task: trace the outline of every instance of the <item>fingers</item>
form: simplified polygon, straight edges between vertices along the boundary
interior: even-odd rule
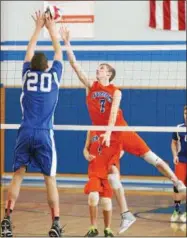
[[[64,40],[66,42],[68,42],[70,38],[69,31],[67,27],[65,25],[61,24],[60,31],[60,35],[63,41]]]
[[[39,10],[35,12],[36,18],[36,19],[40,18],[41,14],[40,10]]]
[[[68,34],[69,34],[69,32],[68,28],[64,25],[62,23],[60,29],[61,33]]]
[[[106,135],[105,134],[101,134],[100,137],[103,138],[101,144],[103,145],[106,141]]]
[[[86,156],[86,160],[90,162],[94,159],[95,159],[96,156],[89,154],[91,155]]]
[[[31,15],[31,16],[35,22],[40,19],[42,19],[46,18],[45,15],[45,13],[42,13],[42,15],[40,10],[39,10],[35,12],[35,16]]]
[[[32,15],[31,16],[36,23],[36,18]]]
[[[106,144],[107,147],[110,147],[110,141],[107,141]]]
[[[45,13],[42,14],[42,19],[43,19],[47,18],[45,17]]]
[[[89,161],[93,161],[91,160],[95,159],[96,156],[92,155],[89,155]]]
[[[173,162],[174,162],[174,163],[176,166],[179,162],[179,160],[175,158]]]

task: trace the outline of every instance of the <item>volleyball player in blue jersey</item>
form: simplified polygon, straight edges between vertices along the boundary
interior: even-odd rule
[[[62,233],[62,229],[60,225],[59,202],[59,196],[56,183],[56,174],[57,158],[53,133],[53,121],[55,109],[58,101],[59,86],[63,68],[62,63],[62,50],[58,39],[54,21],[48,15],[41,14],[39,10],[33,18],[36,26],[34,32],[28,45],[22,71],[22,91],[20,99],[22,114],[22,121],[17,136],[14,154],[14,160],[13,167],[14,173],[12,181],[9,187],[5,208],[5,215],[1,225],[3,237],[13,237],[12,228],[11,217],[19,194],[22,181],[28,165],[32,165],[38,168],[44,176],[47,190],[47,197],[52,216],[52,226],[49,232],[49,237],[61,237]],[[51,38],[54,50],[54,60],[51,68],[48,67],[48,61],[44,53],[34,53],[35,47],[40,33],[45,24]]]
[[[187,132],[174,132],[172,136],[171,148],[173,157],[173,161],[175,165],[175,173],[178,178],[186,185],[187,185]],[[175,222],[180,221],[184,223],[186,223],[187,214],[186,210],[186,206],[185,205],[185,210],[183,214],[181,216],[180,205],[181,201],[184,197],[179,193],[175,186],[174,188],[174,202],[175,204],[173,213],[171,217],[171,222]],[[187,106],[184,106],[184,123],[183,123],[177,126],[179,127],[187,127]]]

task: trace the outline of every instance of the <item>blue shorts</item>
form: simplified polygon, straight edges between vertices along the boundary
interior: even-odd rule
[[[50,176],[55,176],[56,174],[57,160],[55,144],[54,139],[54,134],[53,130],[37,129],[23,128],[23,127],[18,130],[18,132],[14,154],[14,159],[13,170],[14,172],[23,166],[27,166],[26,167],[30,165],[35,168],[39,169],[39,171],[45,175]]]

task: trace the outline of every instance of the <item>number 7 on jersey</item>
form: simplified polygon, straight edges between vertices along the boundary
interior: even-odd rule
[[[100,99],[100,112],[103,113],[105,112],[105,109],[106,99]]]

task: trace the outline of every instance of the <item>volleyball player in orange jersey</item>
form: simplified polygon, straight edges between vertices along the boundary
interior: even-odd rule
[[[96,78],[91,81],[88,77],[83,71],[76,59],[70,44],[70,36],[69,32],[66,28],[62,26],[61,31],[61,36],[64,41],[69,61],[73,69],[77,75],[79,79],[84,85],[88,92],[87,99],[87,103],[88,109],[93,126],[94,125],[121,126],[127,126],[127,124],[123,117],[123,113],[119,107],[120,105],[122,95],[120,90],[114,86],[111,82],[115,77],[116,72],[114,68],[110,65],[105,63],[100,65],[99,66],[96,72]],[[144,141],[137,133],[133,132],[113,132],[109,130],[104,133],[100,136],[103,138],[103,143],[107,146],[112,146],[113,141],[117,140],[123,144],[123,150],[134,155],[141,156],[144,160],[153,165],[165,176],[169,178],[178,191],[184,193],[186,192],[186,188],[182,181],[179,180],[174,173],[166,163],[154,153],[151,150]],[[120,227],[120,232],[126,230],[127,225],[129,222],[127,216],[128,213],[122,213],[122,221]],[[114,176],[108,179],[112,187],[114,183],[119,182],[119,177]]]
[[[104,225],[105,226],[104,231],[104,237],[112,237],[114,236],[111,229],[112,207],[112,202],[111,200],[113,192],[108,180],[108,172],[110,171],[110,167],[114,165],[118,166],[120,154],[121,150],[120,145],[116,140],[116,144],[109,148],[102,144],[102,139],[100,136],[102,132],[91,131],[87,133],[87,136],[84,150],[83,152],[86,159],[89,163],[88,168],[88,174],[89,180],[84,189],[85,194],[88,194],[88,202],[90,214],[90,218],[91,226],[89,230],[86,235],[88,237],[93,237],[98,235],[99,233],[97,229],[97,220],[98,204],[100,199],[103,207]]]

